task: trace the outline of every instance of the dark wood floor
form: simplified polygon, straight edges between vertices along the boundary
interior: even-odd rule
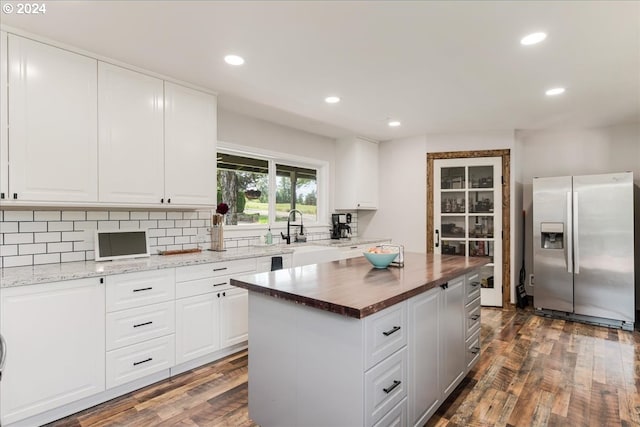
[[[426,425],[434,426],[640,426],[640,334],[539,317],[529,311],[482,308],[483,352],[479,363]],[[219,361],[116,399],[50,424],[52,426],[255,426],[248,417],[247,402],[247,353],[243,351]]]

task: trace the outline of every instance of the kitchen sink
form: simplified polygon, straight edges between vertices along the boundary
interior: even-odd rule
[[[294,267],[338,260],[340,257],[340,252],[339,248],[335,247],[312,245],[305,245],[303,246],[292,246],[293,251],[292,264]]]

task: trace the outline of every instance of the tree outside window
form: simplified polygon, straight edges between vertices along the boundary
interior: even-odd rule
[[[217,169],[217,184],[218,188],[217,201],[226,203],[230,208],[225,220],[227,225],[258,224],[269,224],[270,202],[274,203],[275,221],[286,221],[290,210],[297,209],[302,212],[305,220],[311,222],[317,221],[317,170],[313,169],[271,162],[272,172],[275,176],[275,188],[270,191],[269,184],[270,163],[268,160],[218,152]],[[269,197],[270,193],[276,197]]]

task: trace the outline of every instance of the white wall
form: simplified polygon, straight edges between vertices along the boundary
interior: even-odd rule
[[[431,134],[380,143],[380,160],[379,164],[380,182],[380,204],[377,212],[369,214],[360,214],[359,226],[364,236],[373,235],[392,238],[394,242],[405,245],[406,250],[422,252],[426,252],[426,173],[426,153],[431,152],[460,151],[495,149],[512,149],[512,157],[516,151],[514,131],[509,130],[450,134]],[[511,180],[511,223],[516,225],[520,218],[520,209],[519,198],[515,196],[516,181],[521,175],[512,161]],[[515,249],[520,241],[520,226],[511,228],[511,241],[515,242],[511,249],[512,268],[511,266],[512,298],[515,294],[513,287],[517,282],[517,273],[519,269]]]
[[[515,136],[522,151],[523,207],[526,211],[527,218],[526,237],[527,242],[526,265],[527,272],[533,273],[532,246],[532,177],[558,176],[592,174],[626,171],[633,171],[636,187],[640,186],[640,123],[600,128],[556,131],[519,131]],[[640,239],[636,238],[636,265],[640,256]],[[636,206],[636,224],[639,224],[640,209]],[[532,293],[532,289],[527,286],[527,292]],[[636,280],[640,279],[640,274],[636,274]],[[640,267],[636,267],[636,271],[640,271]]]
[[[334,170],[335,152],[335,140],[330,138],[298,130],[219,108],[218,113],[218,140],[230,143],[301,156],[330,162],[330,169]]]
[[[406,251],[425,252],[426,220],[426,153],[425,149],[426,141],[425,135],[411,138],[379,143],[379,207],[377,211],[359,211],[359,225],[360,235],[367,237],[389,237],[396,243],[403,244]]]

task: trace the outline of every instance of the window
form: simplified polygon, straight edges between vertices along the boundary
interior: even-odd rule
[[[312,221],[317,221],[317,171],[314,169],[309,169],[292,166],[276,164],[276,221],[287,221],[289,210],[296,209],[302,212],[304,218],[308,218]]]
[[[319,171],[324,165],[310,165],[308,161],[298,161],[280,156],[254,154],[222,148],[217,154],[217,201],[226,203],[230,208],[224,220],[227,225],[248,225],[269,224],[286,221],[290,210],[296,209],[303,213],[303,219],[306,224],[315,223],[320,220],[318,205]],[[296,222],[299,218],[293,218]]]

